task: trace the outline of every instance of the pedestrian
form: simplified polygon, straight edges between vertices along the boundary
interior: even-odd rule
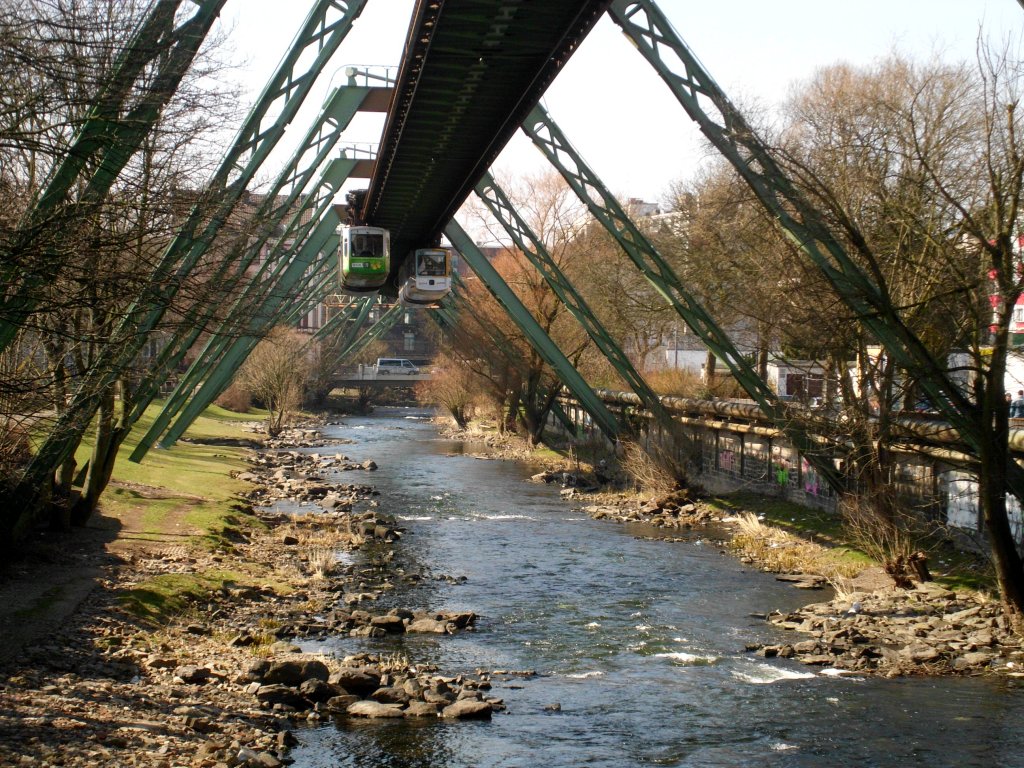
[[[1024,418],[1024,389],[1021,390],[1018,390],[1017,397],[1012,400],[1010,408],[1010,418]]]

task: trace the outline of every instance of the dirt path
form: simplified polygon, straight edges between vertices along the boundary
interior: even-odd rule
[[[67,532],[42,532],[26,543],[17,560],[3,565],[0,573],[0,664],[15,658],[30,643],[49,636],[66,622],[98,585],[109,579],[115,569],[139,556],[183,543],[197,531],[186,523],[186,517],[196,497],[182,497],[157,488],[132,484],[131,490],[143,498],[181,498],[183,502],[170,507],[159,517],[147,516],[142,505],[132,505],[116,516],[100,512],[93,516],[85,527]],[[111,488],[128,486],[114,482]]]

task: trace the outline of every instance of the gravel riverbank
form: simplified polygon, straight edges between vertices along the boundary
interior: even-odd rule
[[[139,550],[119,559],[103,557],[102,578],[62,627],[14,655],[2,670],[0,689],[0,766],[141,766],[213,768],[286,765],[296,724],[331,717],[427,717],[457,719],[488,718],[504,704],[489,695],[491,671],[445,677],[429,666],[411,666],[401,657],[362,654],[340,660],[300,654],[296,639],[336,634],[375,636],[403,632],[453,633],[472,630],[475,614],[395,609],[382,616],[371,609],[376,597],[396,584],[388,567],[403,531],[376,510],[375,492],[365,477],[377,467],[371,462],[351,463],[334,443],[321,455],[295,449],[321,443],[314,429],[298,430],[253,455],[244,479],[253,485],[249,501],[261,507],[282,499],[320,510],[299,516],[239,509],[238,520],[210,547],[193,541],[152,551]],[[188,604],[169,621],[147,622],[147,612],[166,598],[159,590],[176,586]],[[347,564],[339,563],[337,552],[364,550]],[[351,482],[326,481],[337,472]]]

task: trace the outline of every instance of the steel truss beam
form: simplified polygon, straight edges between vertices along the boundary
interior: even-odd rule
[[[321,214],[316,213],[303,225],[303,212],[311,208],[318,210],[319,200],[307,200],[297,211],[296,202],[318,169],[333,151],[343,132],[366,99],[378,89],[354,86],[334,90],[327,98],[323,111],[252,217],[259,226],[252,239],[231,250],[223,259],[210,283],[223,287],[226,294],[243,282],[247,284],[190,370],[202,368],[201,360],[208,360],[211,345],[225,343],[224,337],[236,335],[238,326],[251,316],[260,303],[252,297],[254,291],[268,292],[275,284],[266,274],[280,268],[287,241],[300,242]],[[189,309],[175,334],[158,356],[135,397],[136,403],[132,415],[132,423],[138,420],[155,398],[166,379],[178,366],[220,309],[214,301]],[[277,242],[254,276],[246,274],[260,256],[264,245],[272,237]],[[280,232],[280,222],[289,217],[287,226]],[[232,275],[226,281],[223,274],[232,266]],[[340,181],[330,187],[331,196],[340,185]]]
[[[199,389],[182,409],[177,419],[160,441],[160,446],[166,448],[172,446],[196,419],[229,385],[237,369],[245,360],[259,342],[263,334],[275,321],[274,313],[281,302],[286,301],[290,291],[285,288],[277,305],[265,307],[254,321],[249,334],[233,340],[209,372]],[[332,210],[324,218],[289,263],[287,279],[294,283],[306,275],[306,280],[297,289],[300,294],[312,279],[326,271],[326,279],[333,277],[334,273],[329,259],[322,259],[320,263],[321,268],[310,272],[309,267],[323,252],[336,252],[339,240],[336,231],[339,221]],[[307,311],[308,302],[292,300],[291,307],[281,319],[290,322],[302,311]],[[154,439],[158,436],[147,434],[147,438]],[[132,459],[138,460],[133,452]]]
[[[542,328],[497,271],[484,256],[458,222],[452,220],[445,229],[445,234],[488,289],[505,309],[543,360],[548,364],[566,387],[576,396],[607,438],[614,442],[621,429],[615,418],[571,363]]]
[[[490,174],[486,173],[475,189],[476,193],[531,263],[538,271],[555,294],[584,329],[601,352],[637,395],[643,404],[670,435],[677,426],[668,411],[663,407],[658,396],[647,384],[620,347],[606,330],[584,299],[561,270],[542,242],[518,213],[512,203]]]
[[[517,354],[514,360],[512,356],[516,349],[515,345],[496,326],[483,323],[473,312],[472,308],[462,296],[454,291],[445,297],[430,315],[445,335],[457,343],[461,342],[457,334],[457,328],[467,319],[473,320],[493,341],[492,347],[488,349],[478,349],[476,354],[486,357],[492,354],[495,349],[500,351],[512,365],[525,366],[525,362]],[[569,431],[575,433],[576,427],[557,401],[553,401],[551,410]],[[456,285],[459,285],[456,274]]]
[[[309,268],[323,252],[332,250],[337,241],[335,231],[340,221],[332,210],[317,210],[322,217],[308,237],[303,237],[277,261],[278,268],[263,281],[267,285],[254,300],[256,311],[231,331],[213,337],[181,380],[156,419],[131,455],[130,460],[139,462],[174,417],[183,413],[161,443],[166,448],[175,442],[201,411],[227,388],[235,372],[259,341],[283,314],[294,313],[301,302],[298,298],[317,272]],[[336,187],[331,186],[331,196],[320,194],[329,201]],[[327,265],[331,259],[323,259]]]
[[[320,340],[326,338],[341,329],[341,337],[338,341],[335,362],[331,367],[340,364],[347,356],[349,349],[352,345],[376,301],[376,297],[368,295],[359,297],[346,307],[314,334],[314,339]]]
[[[316,222],[332,221],[337,227],[338,219],[332,212],[327,216],[329,207],[357,161],[346,158],[337,158],[328,165],[316,187],[297,208],[293,204],[301,186],[288,196],[285,205],[278,206],[261,233],[243,260],[243,273],[259,254],[269,234],[277,227],[283,214],[290,214],[289,222],[259,270],[251,278],[203,349],[178,383],[159,414],[130,457],[131,461],[141,461],[196,386],[216,369],[223,371],[230,364],[229,375],[240,362],[226,363],[226,350],[238,347],[240,341],[261,336],[266,331],[282,301],[295,287],[306,267],[291,255],[307,239]],[[151,378],[149,400],[139,399],[133,413],[136,421],[151,402],[164,378],[184,357],[202,331],[201,326],[190,332],[184,341],[177,344],[174,355],[158,361],[157,374]],[[336,135],[333,141],[323,142],[308,169],[311,174],[337,141]],[[304,223],[304,213],[311,214]],[[309,136],[319,133],[315,129]]]
[[[757,374],[744,356],[738,351],[726,332],[720,327],[700,303],[682,284],[670,266],[638,228],[614,197],[571,145],[543,108],[537,105],[523,125],[524,131],[562,175],[593,215],[615,238],[631,260],[651,284],[669,303],[686,323],[719,358],[723,360],[742,387],[758,404],[766,415],[781,429],[831,487],[838,491],[845,489],[845,483],[828,456],[815,445],[805,431],[797,426],[777,396]]]
[[[193,15],[175,23],[182,0],[159,0],[144,18],[117,59],[109,79],[89,111],[66,154],[20,224],[10,247],[5,250],[3,262],[8,265],[0,274],[1,283],[11,286],[11,293],[0,300],[0,351],[11,342],[36,305],[32,293],[55,280],[61,269],[60,257],[51,245],[38,257],[38,271],[28,272],[23,261],[35,241],[59,234],[64,237],[88,216],[88,207],[101,203],[124,168],[158,120],[164,106],[171,100],[226,0],[193,0],[197,9]],[[68,200],[73,188],[85,186],[76,202]]]
[[[345,306],[318,329],[314,333],[312,338],[317,341],[322,341],[332,336],[338,331],[341,326],[347,325],[352,318],[350,311],[353,305],[358,305],[357,313],[361,313],[363,307],[367,304],[373,305],[371,299],[375,298],[372,294],[355,298],[352,302]],[[343,338],[339,350],[348,344]],[[369,309],[366,310],[368,315]]]
[[[338,353],[338,359],[342,360],[357,354],[374,341],[384,336],[397,322],[405,308],[397,302],[383,314],[379,320],[364,333]],[[364,307],[366,315],[368,313],[371,302]],[[356,333],[361,326],[361,322],[355,326]]]
[[[49,476],[71,455],[98,409],[103,393],[135,360],[166,311],[173,296],[218,233],[251,179],[291,122],[315,81],[362,11],[368,0],[317,0],[290,49],[241,130],[207,188],[207,198],[213,200],[212,213],[196,205],[150,275],[150,290],[136,301],[111,335],[111,339],[84,377],[67,410],[60,417],[26,469],[14,494],[19,498],[32,498],[44,487]],[[196,234],[205,219],[206,225]]]
[[[799,192],[773,158],[769,150],[684,43],[665,16],[652,0],[613,0],[608,13],[666,83],[688,115],[725,158],[733,165],[788,236],[814,263],[858,319],[878,339],[896,363],[916,381],[976,456],[983,450],[985,432],[992,428],[982,422],[980,408],[969,400],[941,364],[898,315],[884,288],[871,279],[835,238],[809,202]],[[1024,500],[1024,469],[1011,460],[1006,466],[1007,484],[1016,498]]]

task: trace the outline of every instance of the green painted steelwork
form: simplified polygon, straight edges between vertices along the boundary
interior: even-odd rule
[[[162,110],[172,98],[226,0],[194,0],[197,10],[191,17],[175,21],[183,0],[160,0],[155,3],[117,59],[111,75],[73,139],[69,149],[19,225],[9,247],[5,248],[0,261],[0,281],[9,293],[0,300],[0,351],[11,342],[36,305],[33,293],[55,280],[63,265],[60,254],[47,247],[32,259],[40,266],[31,272],[23,257],[39,239],[48,241],[54,236],[66,237],[81,222],[89,219],[88,209],[102,202],[127,163],[159,119]],[[68,199],[76,187],[84,187],[76,202]]]
[[[339,363],[344,357],[342,353],[352,344],[360,329],[364,324],[376,301],[376,297],[371,296],[357,297],[353,303],[340,312],[326,324],[315,334],[313,338],[323,338],[337,331],[340,326],[347,326],[342,329],[342,336],[338,344],[339,351],[338,355]]]
[[[945,416],[976,456],[985,442],[983,432],[992,428],[982,422],[980,408],[969,400],[954,379],[898,315],[886,292],[867,275],[834,237],[810,203],[798,191],[773,158],[769,150],[692,53],[657,6],[649,0],[613,0],[608,13],[647,60],[652,64],[692,120],[725,158],[734,166],[793,243],[809,257],[865,328],[872,332],[898,365],[926,392],[934,406]],[[1011,460],[1006,467],[1009,487],[1018,499],[1024,499],[1024,469]]]
[[[253,110],[207,188],[209,197],[216,201],[212,213],[196,206],[149,276],[150,289],[133,306],[114,331],[109,342],[82,381],[66,411],[59,417],[25,471],[13,495],[20,499],[33,499],[46,485],[48,479],[75,450],[99,406],[104,392],[131,366],[166,311],[178,289],[222,227],[240,196],[297,112],[313,84],[362,11],[367,0],[317,0],[294,43]],[[205,219],[201,234],[195,234]]]
[[[486,173],[476,187],[476,193],[503,227],[521,251],[540,273],[554,293],[576,319],[608,361],[629,385],[660,424],[671,433],[675,428],[675,423],[654,392],[633,365],[556,263],[541,240],[518,213],[512,203],[490,174]]]
[[[628,256],[654,288],[661,294],[702,341],[727,365],[737,381],[810,462],[831,487],[840,492],[845,486],[844,480],[833,465],[831,456],[812,441],[805,431],[797,426],[776,394],[757,374],[744,356],[738,351],[726,332],[722,329],[699,302],[682,284],[669,265],[632,221],[622,207],[571,145],[543,108],[538,105],[532,110],[522,129],[559,171],[593,215],[614,236]]]
[[[360,308],[366,304],[372,304],[376,296],[365,296],[361,297],[356,297],[341,309],[332,317],[313,333],[312,340],[321,341],[333,336],[338,331],[340,326],[346,325],[351,318],[349,311],[353,304],[357,304]]]
[[[211,344],[223,344],[225,337],[234,337],[238,326],[259,306],[260,298],[252,296],[254,288],[265,293],[273,287],[273,281],[266,276],[273,266],[280,271],[288,240],[300,242],[320,216],[318,199],[295,208],[299,197],[317,170],[334,150],[342,134],[362,104],[374,93],[385,89],[351,86],[334,90],[326,100],[323,111],[252,217],[259,227],[252,237],[224,257],[211,281],[225,286],[226,292],[244,284],[240,295],[214,332],[210,342],[190,368],[190,372],[201,368],[209,358]],[[212,303],[190,307],[186,316],[148,371],[147,380],[140,385],[131,419],[134,424],[156,397],[167,378],[180,364],[221,308]],[[349,174],[341,178],[341,168],[323,175],[331,198]],[[260,256],[264,245],[271,237],[277,241],[254,277],[247,273]],[[303,224],[303,211],[313,207],[314,214]],[[281,220],[287,217],[288,221],[281,232]],[[231,267],[231,276],[225,279],[224,273]]]
[[[521,330],[542,359],[549,365],[563,384],[576,396],[607,438],[614,443],[620,431],[619,424],[575,368],[542,328],[458,223],[453,219],[445,229],[445,234],[476,274]]]
[[[453,343],[453,349],[457,352],[467,345],[467,337],[459,335],[459,329],[468,321],[473,321],[492,341],[492,346],[485,348],[477,341],[472,352],[483,358],[488,358],[497,350],[509,361],[509,365],[521,371],[525,368],[525,362],[516,352],[516,347],[498,327],[484,323],[473,311],[469,303],[460,295],[454,291],[446,296],[430,311],[430,316],[444,335]],[[551,413],[571,432],[575,432],[575,426],[565,413],[556,399],[551,404]],[[453,275],[453,286],[456,290],[461,285],[457,271]],[[461,355],[464,361],[469,361],[465,353]],[[542,391],[542,397],[547,397],[547,393]],[[462,304],[461,311],[455,304]]]
[[[416,249],[436,245],[446,225],[515,132],[530,106],[540,97],[591,28],[603,15],[609,0],[476,0],[459,2],[416,2],[396,87],[395,98],[383,132],[377,164],[362,211],[363,222],[390,230],[393,258],[386,294],[397,297],[399,273],[405,257]]]
[[[290,255],[308,237],[313,225],[326,217],[329,222],[340,223],[337,215],[328,210],[341,186],[351,173],[357,161],[346,158],[337,158],[328,165],[315,189],[298,207],[293,207],[294,194],[277,210],[291,214],[289,222],[259,269],[238,297],[219,326],[178,383],[155,420],[130,457],[131,461],[140,461],[198,384],[209,375],[213,367],[220,366],[225,349],[238,342],[240,333],[248,337],[257,337],[263,333],[280,303],[279,298],[295,288],[295,283],[301,276],[294,273],[295,260]],[[157,363],[157,369],[151,378],[158,383],[175,367],[199,337],[201,327],[191,331],[183,342],[177,344],[177,352],[172,358],[162,354]],[[134,423],[152,401],[156,391],[151,380],[149,401],[140,400],[134,410]],[[258,255],[266,238],[259,238],[251,247],[248,257],[242,260],[247,268]],[[324,151],[333,150],[334,142],[329,142],[317,155],[313,169],[319,165]],[[274,229],[281,219],[279,215],[268,223]]]
[[[212,369],[199,389],[182,409],[176,420],[160,441],[161,447],[167,448],[174,444],[195,420],[229,385],[237,369],[260,341],[260,332],[274,324],[275,307],[265,306],[261,311],[262,316],[254,319],[252,333],[236,340],[221,356],[216,366]],[[339,247],[336,231],[339,221],[331,211],[295,255],[281,279],[282,284],[292,281],[298,281],[306,272],[317,256],[324,252],[333,252]]]
[[[381,317],[376,323],[354,341],[339,352],[338,359],[343,360],[357,354],[374,341],[384,336],[397,322],[406,309],[396,302]],[[359,325],[354,329],[358,331]]]

